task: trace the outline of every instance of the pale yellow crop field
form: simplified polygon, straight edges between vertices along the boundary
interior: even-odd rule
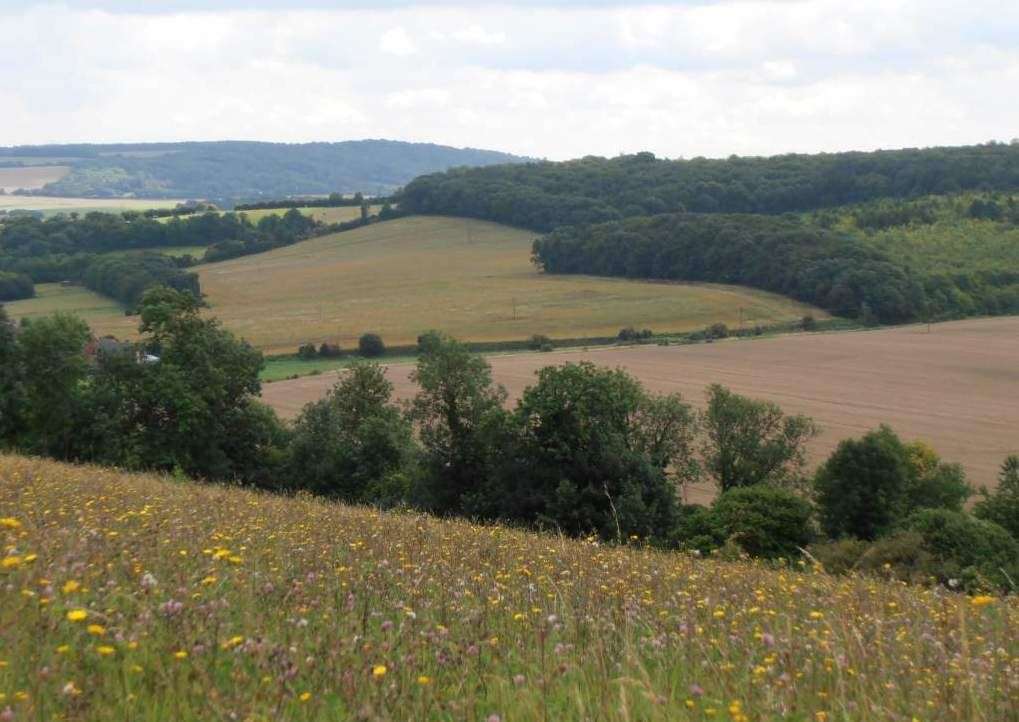
[[[554,276],[541,273],[530,263],[531,232],[480,221],[439,217],[409,217],[314,239],[265,253],[197,267],[212,313],[231,330],[269,352],[293,352],[300,343],[329,341],[350,348],[364,331],[378,332],[389,345],[413,343],[421,332],[435,327],[470,341],[523,339],[538,333],[557,338],[615,335],[623,326],[649,327],[656,331],[685,331],[717,322],[738,325],[741,310],[745,324],[764,324],[798,318],[809,312],[822,319],[825,313],[779,296],[741,287],[719,285],[661,283],[576,276]]]

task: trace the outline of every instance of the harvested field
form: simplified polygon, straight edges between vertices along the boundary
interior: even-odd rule
[[[35,165],[37,166],[14,167],[0,167],[0,189],[10,192],[19,189],[29,190],[39,188],[49,183],[57,181],[64,177],[70,171],[70,167],[65,165]]]
[[[158,209],[175,207],[181,201],[177,199],[98,198],[79,198],[52,196],[9,195],[0,197],[0,210],[20,209],[41,211],[46,215],[61,213],[99,211],[113,213],[131,210],[141,211],[152,208]],[[17,171],[31,170],[18,168]]]
[[[706,385],[718,382],[744,394],[777,402],[787,412],[809,414],[823,426],[823,433],[812,445],[812,462],[826,456],[842,438],[857,436],[885,422],[906,438],[927,440],[947,460],[962,463],[973,484],[994,486],[999,463],[1010,453],[1019,453],[1019,316],[943,323],[930,328],[915,325],[863,332],[789,335],[752,340],[669,347],[643,346],[490,357],[496,380],[506,386],[513,400],[534,380],[534,372],[542,366],[580,360],[625,368],[657,392],[680,392],[688,399],[701,405]],[[263,389],[263,399],[285,416],[293,417],[305,403],[320,398],[336,379],[335,373],[267,384]],[[390,376],[401,398],[412,396],[416,389],[407,378],[409,363],[390,367]],[[710,496],[711,489],[693,489],[689,500],[702,501]]]
[[[824,319],[824,312],[780,296],[743,287],[712,284],[649,283],[644,281],[541,274],[530,262],[531,232],[480,221],[438,217],[410,217],[313,239],[264,253],[197,267],[210,310],[231,330],[267,352],[294,352],[301,343],[329,341],[350,350],[364,331],[378,332],[388,345],[413,344],[420,333],[434,327],[471,341],[524,340],[537,333],[557,338],[613,336],[624,326],[648,327],[657,331],[688,331],[721,321],[735,327],[741,314],[748,325],[796,320],[807,313]]]
[[[96,293],[82,286],[66,286],[56,283],[36,284],[36,294],[34,298],[4,303],[5,309],[12,319],[17,320],[24,318],[32,319],[58,312],[72,313],[80,317],[93,328],[97,335],[110,334],[122,339],[137,338],[138,316],[129,317],[125,315],[123,306],[114,300]]]

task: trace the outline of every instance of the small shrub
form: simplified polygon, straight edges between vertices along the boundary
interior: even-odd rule
[[[327,358],[337,358],[342,356],[342,350],[338,344],[331,344],[323,342],[319,348],[318,353],[320,357]]]
[[[624,342],[634,342],[649,339],[653,336],[653,332],[649,329],[636,330],[634,327],[628,327],[621,329],[617,335],[617,340]]]
[[[817,330],[817,322],[812,314],[806,314],[801,320],[801,329],[808,332]]]
[[[297,354],[301,360],[312,360],[316,358],[318,354],[318,352],[314,344],[309,343],[299,346]]]
[[[999,484],[993,495],[985,490],[981,493],[983,497],[974,507],[974,513],[977,517],[997,524],[1009,531],[1014,538],[1019,539],[1019,456],[1014,455],[1007,458],[1003,464],[999,477]]]
[[[867,550],[871,547],[870,543],[860,540],[847,538],[811,545],[808,550],[812,557],[819,561],[827,572],[834,574],[844,574],[856,569],[861,558]]]
[[[720,322],[712,325],[706,329],[705,334],[708,339],[722,339],[726,338],[731,334],[726,324]]]
[[[716,549],[725,542],[725,534],[719,527],[715,516],[710,509],[700,505],[690,504],[680,507],[675,531],[672,540],[675,547],[682,549],[707,554]]]
[[[378,334],[372,333],[365,333],[360,337],[358,347],[360,355],[369,358],[378,357],[384,355],[385,351],[385,345],[382,339]]]
[[[969,590],[997,587],[1010,590],[1013,580],[1019,580],[1019,543],[1003,528],[997,524],[977,518],[965,513],[942,509],[924,509],[913,514],[904,522],[904,529],[920,534],[925,549],[937,563],[931,574],[945,584],[951,579],[959,580]]]
[[[750,555],[764,558],[795,557],[812,541],[811,506],[806,500],[789,491],[767,485],[760,484],[752,486],[734,488],[722,494],[714,503],[712,511],[717,526],[727,539],[732,539]]]
[[[534,334],[529,340],[528,345],[530,349],[538,351],[547,352],[552,351],[554,347],[551,340],[547,336],[540,334]]]

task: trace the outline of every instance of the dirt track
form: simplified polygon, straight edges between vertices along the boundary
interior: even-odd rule
[[[889,424],[906,439],[924,439],[947,460],[963,463],[972,484],[993,486],[999,465],[1008,453],[1019,453],[1019,316],[944,323],[932,326],[912,326],[863,332],[801,335],[688,346],[646,346],[490,357],[495,377],[515,399],[532,382],[538,367],[569,361],[589,360],[602,365],[623,367],[642,380],[650,390],[679,393],[701,405],[706,385],[717,382],[743,394],[774,401],[788,412],[810,414],[823,426],[823,433],[811,446],[813,461],[823,458],[842,438],[857,436],[883,422]],[[286,417],[293,417],[305,403],[319,398],[335,381],[334,374],[271,383],[263,387],[263,399]],[[406,377],[412,366],[399,363],[388,370],[399,398],[411,396],[416,390]],[[692,490],[690,500],[704,500],[706,490]]]

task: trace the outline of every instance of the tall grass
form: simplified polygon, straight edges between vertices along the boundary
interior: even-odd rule
[[[0,540],[4,543],[0,588],[0,710],[1,719],[234,720],[497,720],[952,720],[1014,720],[1019,706],[1019,603],[1013,599],[976,598],[873,580],[831,577],[802,565],[785,568],[695,558],[632,547],[613,547],[406,513],[390,513],[78,466],[0,455]]]

